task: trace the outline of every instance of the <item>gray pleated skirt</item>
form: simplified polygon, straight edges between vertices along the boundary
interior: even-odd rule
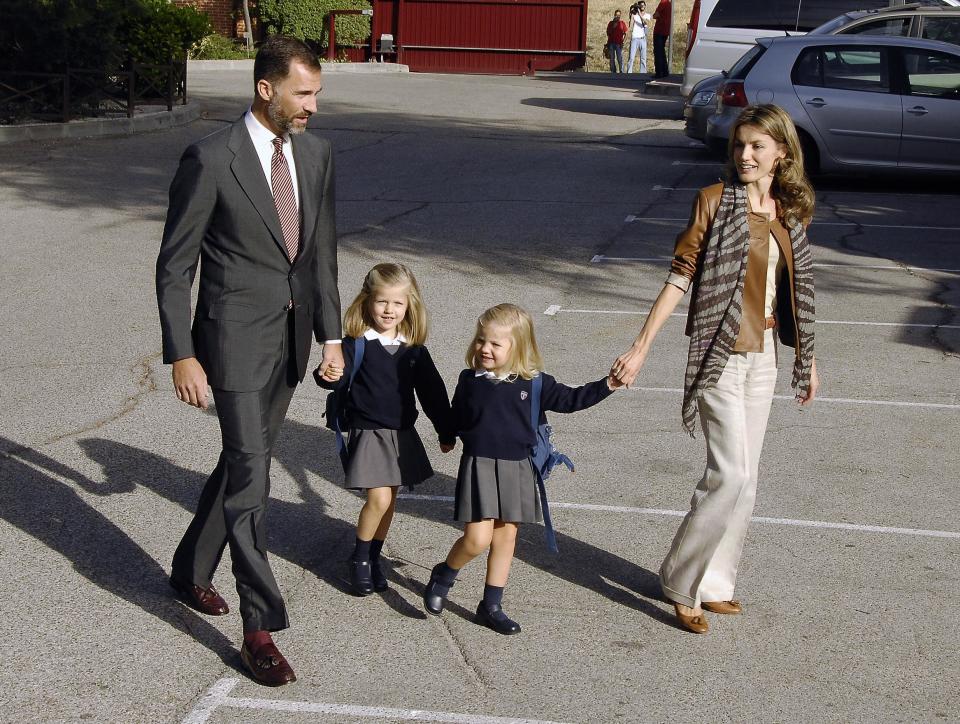
[[[455,520],[462,522],[475,522],[486,519],[494,519],[509,522],[525,523],[542,521],[542,515],[534,471],[528,459],[517,461],[463,455],[460,462],[455,498]]]
[[[413,486],[431,477],[434,473],[420,437],[414,428],[401,430],[383,429],[350,429],[348,448],[349,458],[347,466],[345,488],[357,490],[388,486]]]

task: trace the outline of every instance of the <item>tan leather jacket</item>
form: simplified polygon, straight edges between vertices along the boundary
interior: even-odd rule
[[[770,220],[766,214],[749,212],[750,243],[744,284],[741,327],[733,352],[763,352],[764,325],[764,308],[769,241],[771,233],[777,242],[784,264],[781,276],[777,281],[777,301],[775,308],[778,335],[782,343],[797,349],[795,298],[793,292],[793,259],[789,233],[779,219]],[[702,256],[722,194],[723,184],[719,183],[700,190],[693,206],[688,227],[678,236],[670,275],[667,281],[686,292],[692,283],[693,289],[686,331],[690,335],[697,297],[696,291]]]

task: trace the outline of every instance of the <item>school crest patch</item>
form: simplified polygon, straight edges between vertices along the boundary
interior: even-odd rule
[[[524,391],[520,391],[520,396],[522,401],[526,400],[528,397],[528,392]]]

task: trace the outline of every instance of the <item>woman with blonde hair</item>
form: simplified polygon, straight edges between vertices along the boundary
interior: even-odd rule
[[[690,338],[682,411],[683,426],[692,436],[698,411],[707,447],[707,467],[659,573],[664,595],[674,603],[678,623],[690,632],[707,633],[709,626],[703,610],[724,614],[740,614],[743,606],[733,598],[737,568],[755,500],[761,450],[776,381],[776,337],[796,353],[791,377],[798,403],[809,406],[820,387],[814,356],[814,294],[811,256],[805,229],[813,215],[814,193],[804,173],[802,153],[794,124],[786,112],[773,104],[745,108],[731,130],[726,182],[701,189],[694,203],[688,227],[678,237],[670,273],[633,345],[613,363],[611,374],[624,384],[632,383],[646,359],[654,339],[688,289],[693,289],[686,330]]]

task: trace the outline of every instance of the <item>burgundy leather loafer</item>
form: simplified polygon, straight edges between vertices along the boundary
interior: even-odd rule
[[[244,642],[240,652],[241,659],[253,678],[259,683],[268,686],[281,686],[296,681],[296,676],[286,660],[273,643],[264,644],[257,648],[256,652],[252,653]]]
[[[229,613],[228,605],[212,585],[205,589],[171,576],[169,580],[171,586],[189,606],[204,614],[214,616],[221,616]]]

